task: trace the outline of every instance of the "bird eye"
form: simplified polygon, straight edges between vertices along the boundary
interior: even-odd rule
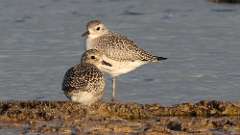
[[[97,27],[96,30],[99,31],[100,29],[100,27]]]
[[[91,56],[91,59],[96,59],[95,56]]]

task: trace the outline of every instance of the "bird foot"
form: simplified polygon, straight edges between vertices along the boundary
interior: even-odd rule
[[[112,98],[111,101],[113,103],[119,103],[119,102],[116,98]]]

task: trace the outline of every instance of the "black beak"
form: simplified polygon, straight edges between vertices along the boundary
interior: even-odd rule
[[[84,32],[81,36],[84,37],[88,35],[89,35],[89,31]]]
[[[113,66],[109,63],[103,60],[102,63],[102,64],[107,66],[111,67]]]
[[[169,58],[161,57],[156,58],[159,60],[157,61],[167,60]]]

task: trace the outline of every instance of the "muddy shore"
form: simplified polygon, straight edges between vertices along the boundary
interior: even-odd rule
[[[18,129],[21,134],[32,133],[57,134],[77,134],[81,133],[88,134],[86,133],[97,134],[154,134],[158,133],[167,134],[177,133],[184,134],[194,133],[199,134],[211,134],[218,133],[235,134],[240,133],[240,104],[236,103],[217,101],[201,101],[195,104],[189,103],[184,103],[171,106],[162,106],[159,104],[115,103],[100,102],[88,107],[80,104],[67,101],[11,101],[3,102],[0,102],[0,129],[9,128]]]

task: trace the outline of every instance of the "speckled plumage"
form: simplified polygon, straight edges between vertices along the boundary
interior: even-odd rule
[[[64,77],[63,86],[62,86],[64,91],[66,90],[70,90],[70,88],[73,93],[74,91],[75,90],[82,89],[82,91],[84,91],[96,93],[97,90],[99,89],[103,89],[104,85],[103,76],[102,72],[97,69],[97,67],[91,64],[83,63],[85,64],[80,64],[76,65],[68,70],[65,75]]]
[[[76,65],[67,70],[67,72],[65,74],[62,85],[62,89],[67,97],[74,101],[79,102],[85,104],[90,104],[95,102],[100,99],[103,95],[105,84],[104,77],[103,79],[103,74],[95,65],[90,63],[86,63],[84,60],[81,64]],[[87,97],[82,97],[87,95],[85,94],[90,94],[91,97],[90,98],[83,101],[83,99]]]
[[[145,62],[155,62],[157,61],[157,57],[144,50],[141,48],[139,48],[135,42],[131,40],[126,37],[119,34],[110,32],[110,33],[104,35],[98,38],[92,40],[93,46],[94,48],[104,52],[105,55],[111,59],[118,61],[133,61],[137,60]]]

